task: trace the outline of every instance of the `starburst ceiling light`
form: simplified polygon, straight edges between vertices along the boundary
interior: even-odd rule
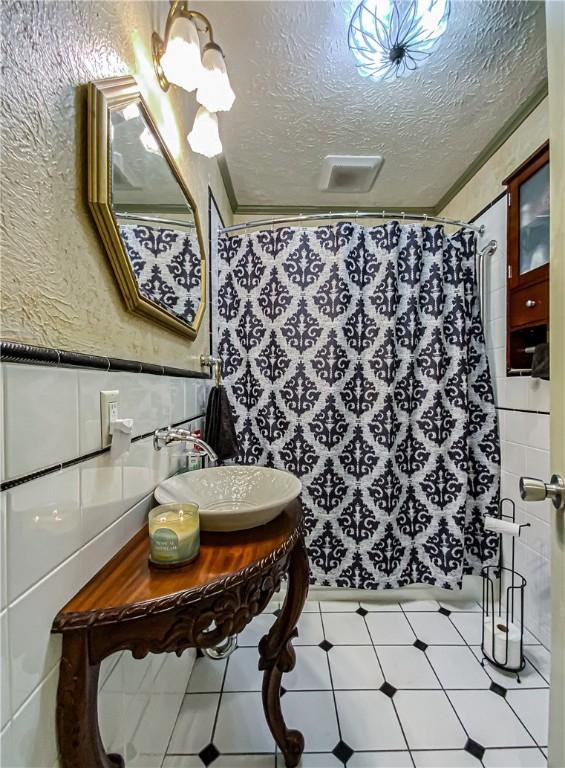
[[[197,147],[205,147],[207,157],[222,153],[222,148],[218,133],[218,123],[215,113],[219,111],[229,111],[235,99],[235,95],[231,87],[221,48],[214,40],[212,26],[204,13],[188,8],[188,0],[171,0],[163,39],[154,31],[152,39],[153,58],[155,69],[161,88],[166,91],[173,84],[189,92],[196,90],[197,102],[203,106],[198,111],[189,142],[194,151],[202,153]],[[209,39],[201,55],[199,34],[206,34]],[[208,141],[203,141],[203,131],[207,128],[213,130]]]
[[[431,55],[447,27],[450,11],[450,0],[362,0],[356,9],[351,19],[348,36],[349,46],[356,60],[359,74],[377,81],[405,77],[415,70]]]

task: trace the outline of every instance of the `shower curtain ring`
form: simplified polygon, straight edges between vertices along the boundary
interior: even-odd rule
[[[405,211],[403,211],[401,212],[402,220],[404,221],[406,217],[406,215]]]

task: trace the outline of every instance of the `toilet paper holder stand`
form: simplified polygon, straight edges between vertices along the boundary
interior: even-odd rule
[[[504,534],[499,533],[499,555],[497,564],[486,566],[481,570],[482,580],[482,635],[481,639],[482,665],[486,662],[502,670],[515,673],[520,683],[520,672],[525,666],[523,647],[524,623],[524,594],[527,581],[516,569],[515,559],[515,537],[511,536],[510,555],[505,566]],[[504,498],[499,502],[498,518],[516,524],[516,514],[515,503],[510,498]],[[519,530],[529,526],[529,523],[519,524]]]

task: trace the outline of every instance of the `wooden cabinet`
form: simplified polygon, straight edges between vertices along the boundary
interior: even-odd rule
[[[544,280],[526,287],[514,289],[509,292],[509,315],[512,319],[512,328],[522,328],[540,325],[541,324],[547,324],[549,296],[549,288],[548,279]]]
[[[508,192],[507,277],[507,375],[517,375],[528,372],[531,365],[531,349],[537,344],[547,341],[549,317],[549,143],[546,142],[504,181]]]

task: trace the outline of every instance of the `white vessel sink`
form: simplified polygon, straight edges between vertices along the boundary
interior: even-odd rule
[[[289,472],[266,467],[234,465],[192,471],[171,477],[159,484],[155,490],[155,498],[161,504],[173,502],[193,502],[198,504],[201,529],[205,531],[232,531],[248,529],[265,524],[275,518],[292,501],[301,493],[301,481]]]

